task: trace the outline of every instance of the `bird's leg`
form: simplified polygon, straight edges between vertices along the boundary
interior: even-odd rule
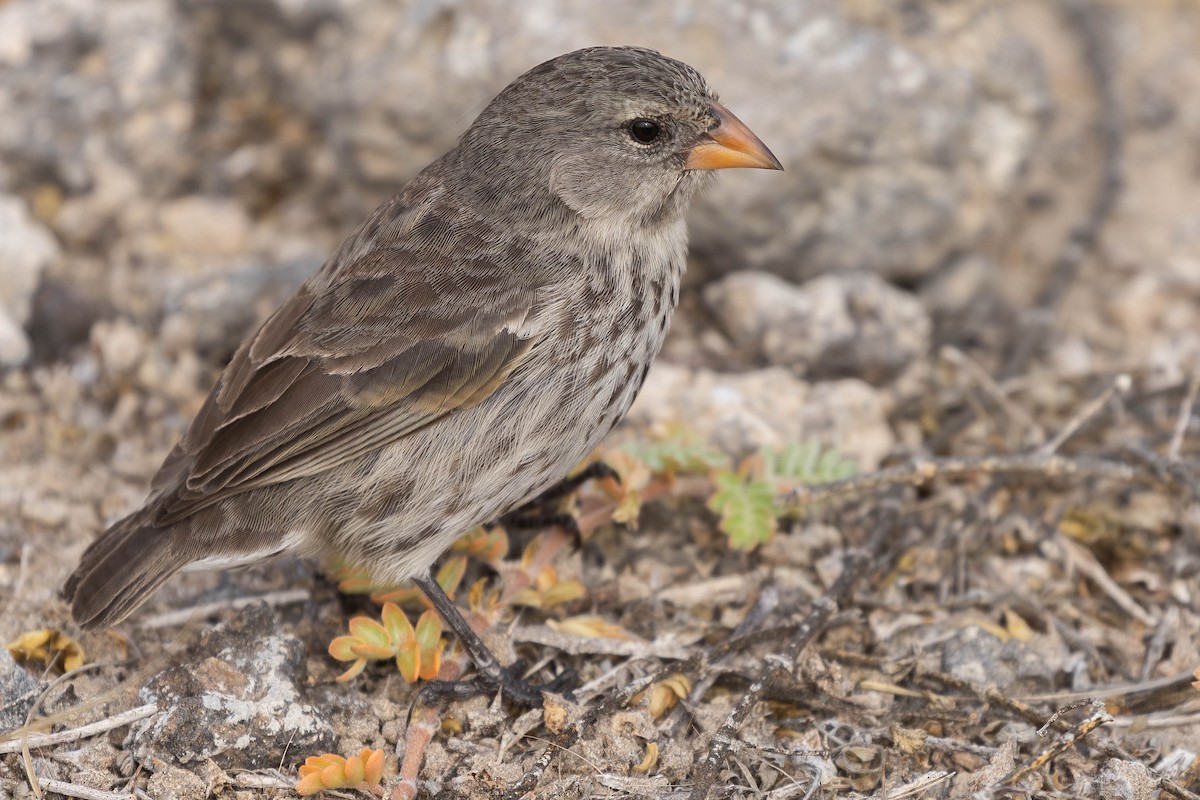
[[[611,478],[619,483],[620,479],[619,474],[611,467],[603,461],[596,461],[589,464],[577,473],[568,477],[544,491],[536,498],[521,508],[534,507],[541,507],[571,494],[589,480]]]
[[[583,469],[546,490],[529,502],[499,517],[498,523],[511,530],[518,529],[530,529],[561,526],[577,546],[582,542],[582,533],[573,514],[561,512],[546,512],[547,507],[576,491],[583,483],[595,479],[611,478],[619,482],[620,478],[617,472],[603,461],[597,461],[589,464]]]
[[[497,690],[519,705],[528,708],[542,707],[543,703],[542,690],[561,691],[575,678],[573,672],[564,672],[551,682],[540,687],[533,685],[519,677],[526,665],[520,660],[507,667],[502,667],[496,657],[470,625],[431,574],[412,579],[429,600],[444,622],[450,627],[469,656],[479,674],[475,679],[462,681],[430,681],[422,690],[422,695],[460,699]]]
[[[509,530],[527,530],[547,528],[555,526],[561,527],[570,537],[573,543],[578,547],[582,539],[582,534],[576,517],[569,513],[543,513],[536,510],[523,510],[533,506],[528,506],[517,512],[511,512],[501,517],[499,523]]]
[[[421,692],[427,697],[462,698],[498,689],[515,702],[526,707],[541,707],[543,690],[562,691],[574,681],[574,674],[568,670],[543,687],[535,687],[519,677],[525,665],[520,661],[503,668],[494,655],[461,614],[442,588],[430,574],[412,579],[429,600],[444,621],[453,631],[480,674],[476,679],[463,681],[430,681]],[[495,522],[485,525],[488,529],[500,524],[511,530],[560,526],[578,546],[582,533],[573,514],[545,510],[572,493],[589,480],[611,477],[619,482],[619,474],[605,463],[597,461],[548,489],[526,504],[503,515]]]

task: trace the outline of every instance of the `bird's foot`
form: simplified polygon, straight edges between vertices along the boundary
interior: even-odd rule
[[[418,695],[418,703],[436,703],[443,700],[462,700],[478,695],[499,693],[517,705],[526,708],[540,708],[544,703],[543,692],[565,693],[569,698],[571,690],[577,682],[577,677],[573,670],[566,670],[547,683],[533,684],[520,677],[528,664],[523,660],[518,660],[495,675],[483,672],[470,679],[451,681],[432,681],[425,684]]]
[[[570,537],[577,548],[582,542],[582,534],[577,520],[572,514],[560,511],[547,511],[547,509],[556,506],[559,501],[573,493],[587,481],[611,478],[619,483],[621,478],[614,469],[601,460],[589,464],[577,473],[554,485],[529,502],[505,514],[489,527],[499,524],[509,530],[525,530],[561,526]]]
[[[550,682],[540,687],[531,684],[520,677],[526,666],[520,659],[507,667],[502,667],[496,657],[468,623],[441,587],[429,574],[413,579],[432,604],[444,623],[449,626],[472,661],[478,674],[474,679],[459,681],[432,681],[423,688],[419,698],[426,700],[449,697],[460,698],[498,691],[519,705],[529,708],[539,707],[543,704],[542,691],[562,691],[572,685],[575,679],[573,671],[566,671]]]
[[[574,546],[579,547],[582,542],[582,533],[577,520],[572,514],[564,512],[556,513],[529,512],[521,510],[504,515],[500,518],[499,522],[507,531],[540,529],[558,526],[562,528],[571,539]]]
[[[610,478],[620,483],[620,476],[613,468],[603,461],[596,461],[589,464],[575,474],[568,477],[544,491],[526,506],[538,508],[544,506],[553,501],[558,500],[573,493],[588,481]]]

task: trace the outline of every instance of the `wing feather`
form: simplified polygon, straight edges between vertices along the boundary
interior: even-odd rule
[[[320,473],[398,440],[456,410],[481,402],[497,390],[528,357],[539,341],[526,325],[538,306],[537,286],[503,288],[494,268],[476,259],[458,266],[445,259],[420,259],[399,249],[372,251],[339,273],[332,285],[320,285],[321,273],[297,292],[239,349],[203,406],[156,476],[155,525],[166,526],[241,491]]]

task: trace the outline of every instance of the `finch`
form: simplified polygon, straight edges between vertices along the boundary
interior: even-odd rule
[[[427,594],[441,592],[429,577],[430,565],[461,535],[526,503],[569,473],[626,414],[663,342],[678,298],[686,257],[685,211],[714,169],[744,167],[782,169],[778,161],[755,135],[722,105],[696,69],[648,49],[597,46],[558,56],[518,77],[494,98],[451,149],[366,219],[315,274],[243,342],[154,478],[144,506],[114,524],[88,548],[63,589],[77,624],[89,630],[123,621],[172,575],[183,568],[227,568],[286,553],[330,558],[367,568],[381,584],[415,579]],[[447,620],[462,638],[465,624]]]

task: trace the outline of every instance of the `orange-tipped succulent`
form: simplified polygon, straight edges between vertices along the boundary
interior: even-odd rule
[[[562,580],[552,565],[546,565],[535,578],[532,585],[518,592],[512,599],[512,604],[547,609],[552,609],[567,602],[583,597],[586,593],[585,587],[577,580]]]
[[[394,659],[403,678],[410,683],[420,679],[429,680],[436,677],[441,665],[441,656],[446,643],[441,639],[441,620],[434,611],[428,610],[423,613],[414,627],[400,608],[390,601],[383,606],[382,623],[366,617],[355,617],[349,621],[350,635],[338,637],[330,645],[328,653],[337,660],[354,662],[348,670],[337,678],[338,683],[350,680],[362,672],[368,661]]]
[[[371,591],[371,601],[382,604],[390,602],[399,605],[419,604],[427,608],[432,608],[432,604],[419,588],[411,584],[407,584],[389,589]],[[466,556],[458,556],[449,559],[441,566],[435,578],[437,582],[448,595],[453,597],[465,574],[467,566]]]
[[[309,757],[299,769],[300,779],[294,789],[303,797],[329,789],[359,789],[382,797],[383,791],[381,783],[385,763],[384,750],[365,748],[357,755],[346,758],[332,754]]]

